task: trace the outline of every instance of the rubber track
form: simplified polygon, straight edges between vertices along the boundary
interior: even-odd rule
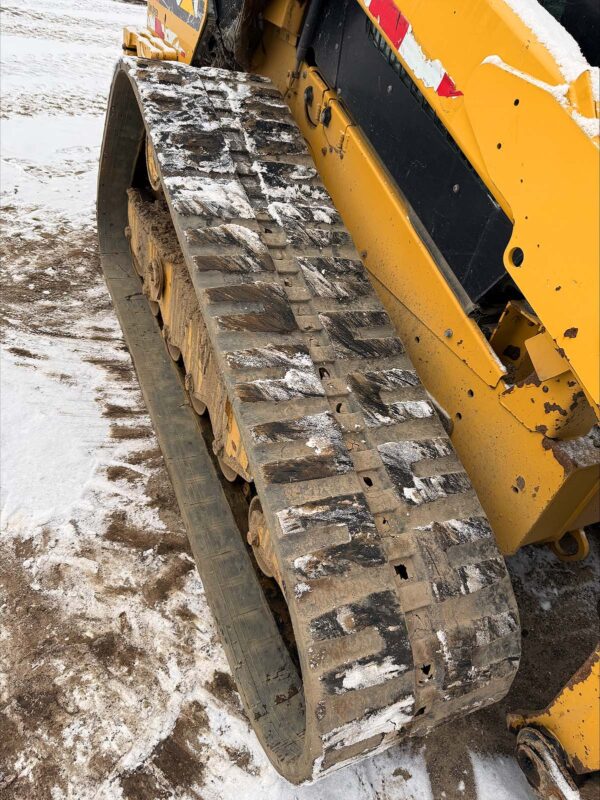
[[[118,229],[126,224],[126,193],[146,128],[155,149],[172,218],[249,460],[251,470],[275,544],[302,667],[302,685],[276,647],[281,670],[267,670],[271,652],[255,640],[243,655],[235,654],[232,668],[258,734],[275,766],[291,781],[300,782],[387,747],[406,736],[424,734],[436,724],[497,701],[507,692],[518,666],[520,643],[517,609],[505,565],[472,487],[387,315],[318,176],[303,141],[278,91],[266,80],[245,74],[126,58],[118,65],[110,100],[99,186],[99,221],[103,260],[109,277],[116,257],[122,265],[126,244]],[[258,703],[246,685],[239,659],[258,660],[249,672],[270,672]],[[211,518],[202,530],[189,530],[192,542],[210,535]],[[259,605],[254,604],[257,632],[261,626]],[[214,605],[210,580],[205,583],[209,602]],[[228,630],[220,625],[229,657]],[[244,596],[229,597],[233,610]],[[204,581],[207,565],[198,563]]]

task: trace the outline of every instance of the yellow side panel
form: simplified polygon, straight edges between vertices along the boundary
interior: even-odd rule
[[[504,256],[505,267],[568,360],[591,402],[600,404],[600,225],[600,196],[598,182],[598,148],[564,110],[549,91],[495,63],[484,63],[476,69],[468,84],[464,102],[488,171],[503,196],[509,197],[514,221],[513,235]],[[514,257],[515,251],[523,255],[520,267]]]

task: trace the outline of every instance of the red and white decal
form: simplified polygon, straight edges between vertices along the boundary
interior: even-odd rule
[[[416,78],[422,82],[426,87],[434,89],[439,96],[448,97],[457,97],[463,94],[459,91],[439,60],[430,60],[425,55],[414,35],[410,23],[395,4],[394,0],[363,0],[364,5],[370,15],[379,26]]]
[[[157,15],[154,18],[154,31],[156,35],[160,38],[164,40],[165,38],[165,33],[161,22]]]

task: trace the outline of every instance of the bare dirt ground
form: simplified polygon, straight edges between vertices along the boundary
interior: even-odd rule
[[[512,691],[502,704],[355,767],[345,769],[313,786],[295,788],[280,779],[265,759],[241,707],[211,619],[162,460],[100,272],[93,221],[94,181],[107,91],[123,23],[141,21],[144,9],[110,0],[59,0],[48,7],[17,1],[4,3],[2,34],[2,399],[2,522],[0,548],[0,796],[5,800],[230,800],[234,798],[384,800],[531,800],[532,796],[512,757],[514,738],[504,730],[507,709],[544,706],[590,652],[597,638],[600,555],[596,536],[586,563],[562,565],[545,549],[528,548],[509,560],[523,625],[523,661]]]

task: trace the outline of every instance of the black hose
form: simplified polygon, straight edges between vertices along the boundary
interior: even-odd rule
[[[294,76],[298,76],[300,66],[305,59],[307,51],[311,44],[317,27],[324,0],[312,0],[309,5],[298,43]]]

